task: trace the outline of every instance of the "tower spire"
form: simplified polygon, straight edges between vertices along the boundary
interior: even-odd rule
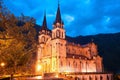
[[[58,7],[56,17],[54,24],[57,23],[62,23],[61,15],[60,10],[60,5],[59,0],[58,1]]]
[[[47,29],[47,25],[46,16],[46,10],[44,13],[44,17],[42,27],[42,29]]]

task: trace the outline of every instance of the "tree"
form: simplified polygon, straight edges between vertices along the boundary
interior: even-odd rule
[[[7,17],[1,14],[2,15],[0,23],[0,61],[4,61],[6,64],[6,68],[9,74],[10,73],[15,73],[20,72],[21,67],[23,69],[27,67],[28,69],[28,66],[30,63],[32,56],[33,52],[34,54],[36,50],[36,42],[35,38],[36,32],[33,26],[35,25],[30,21],[29,22],[25,22],[23,26],[18,26],[17,23],[19,22],[17,18],[12,14],[7,15]]]

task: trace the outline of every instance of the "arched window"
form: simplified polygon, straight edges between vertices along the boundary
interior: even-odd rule
[[[69,62],[69,68],[70,66],[70,60]]]
[[[56,32],[56,36],[57,38],[60,37],[60,30],[57,30]]]
[[[64,33],[62,31],[62,39],[64,37]]]
[[[41,38],[41,42],[44,42],[45,41],[45,37],[43,35]]]
[[[82,79],[83,80],[85,80],[84,76]]]
[[[70,49],[68,47],[67,49],[67,53],[70,53]]]
[[[83,62],[80,62],[81,68],[85,66],[84,65]]]
[[[75,80],[80,80],[80,78],[79,77],[75,77]]]
[[[61,66],[63,66],[62,60],[61,62]]]
[[[97,76],[95,76],[95,80],[97,80]]]
[[[109,76],[107,74],[107,80],[109,80]]]
[[[55,34],[53,32],[52,34],[52,38],[55,38]]]
[[[81,60],[80,62],[80,72],[81,70]]]
[[[76,63],[76,69],[77,67],[77,61]]]
[[[104,77],[100,76],[100,80],[103,80],[103,78]]]
[[[92,78],[93,77],[89,76],[89,80],[92,80]]]
[[[73,61],[73,65],[75,66],[75,61]]]

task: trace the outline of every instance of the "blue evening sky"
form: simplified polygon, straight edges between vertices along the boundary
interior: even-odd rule
[[[67,35],[71,36],[88,35],[92,35],[102,33],[113,33],[120,32],[120,0],[60,0],[60,7],[61,11],[62,19],[64,22],[65,27]],[[58,0],[3,0],[4,2],[4,3],[9,10],[17,16],[20,16],[22,12],[25,16],[30,16],[35,18],[37,22],[37,24],[41,25],[43,20],[44,11],[46,10],[46,12],[48,27],[50,29],[52,29],[52,25],[55,19],[55,17],[58,5]]]

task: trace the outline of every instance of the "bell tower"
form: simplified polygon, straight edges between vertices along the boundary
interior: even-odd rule
[[[58,6],[55,20],[53,24],[52,37],[52,71],[55,72],[64,72],[65,67],[66,65],[66,61],[65,63],[66,59],[65,61],[66,57],[66,44],[65,35],[64,24],[61,17],[60,9],[60,5],[58,3]]]
[[[61,39],[65,39],[65,35],[64,24],[61,18],[60,7],[59,3],[58,6],[55,22],[54,20],[53,26],[52,35],[52,39],[58,38]]]
[[[44,13],[44,17],[42,26],[40,32],[39,30],[38,43],[39,41],[38,50],[38,54],[40,54],[40,56],[38,56],[38,58],[43,57],[45,55],[45,51],[44,53],[45,49],[44,51],[46,43],[51,37],[51,32],[47,27],[46,14],[47,13]]]
[[[37,50],[37,62],[36,63],[38,67],[42,66],[43,69],[42,70],[39,70],[39,69],[37,70],[37,68],[36,68],[36,73],[38,73],[39,74],[40,72],[47,72],[50,71],[47,66],[48,66],[48,62],[46,62],[45,64],[43,64],[43,59],[42,58],[46,57],[46,55],[50,54],[49,51],[46,50],[48,48],[46,48],[46,43],[49,41],[50,38],[51,38],[51,31],[47,28],[46,13],[44,15],[43,23],[42,24],[41,30],[39,31],[38,42],[39,43],[37,47],[38,47],[38,50]],[[45,62],[45,60],[44,61]],[[47,61],[47,60],[46,60]],[[45,68],[44,68],[45,67]]]

